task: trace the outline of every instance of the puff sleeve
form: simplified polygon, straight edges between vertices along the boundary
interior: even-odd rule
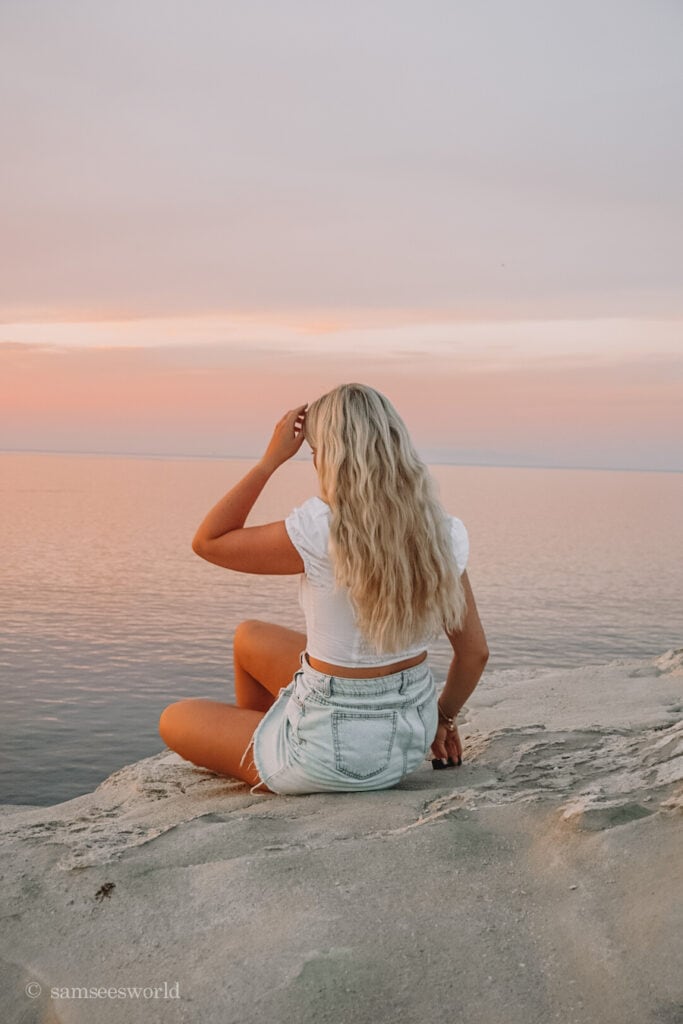
[[[307,578],[314,582],[322,580],[329,561],[328,551],[329,523],[327,515],[327,507],[318,497],[312,497],[299,506],[295,507],[284,520],[287,533],[292,543],[299,553],[304,563],[304,571]]]
[[[469,538],[467,530],[462,521],[454,516],[450,516],[451,537],[454,556],[459,569],[460,575],[464,572],[467,565],[469,554]]]

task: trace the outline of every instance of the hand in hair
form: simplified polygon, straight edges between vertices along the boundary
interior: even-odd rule
[[[276,468],[294,455],[300,448],[304,440],[303,423],[305,416],[305,412],[308,402],[287,412],[276,424],[271,440],[261,461],[269,464],[272,469]]]

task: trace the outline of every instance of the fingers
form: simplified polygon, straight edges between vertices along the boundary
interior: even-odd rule
[[[276,467],[282,464],[298,452],[304,442],[304,430],[305,410],[308,403],[303,404],[286,412],[276,424],[266,452],[267,459]]]
[[[452,733],[443,726],[439,726],[436,736],[431,748],[433,768],[438,769],[462,765],[462,745],[457,732]]]
[[[276,433],[284,432],[285,436],[295,441],[299,442],[299,446],[303,441],[303,426],[305,418],[305,409],[308,403],[304,404],[285,413],[278,422],[276,429]]]
[[[452,758],[456,762],[462,759],[462,745],[457,735],[450,734],[447,738],[445,744],[447,756],[448,758]]]
[[[436,738],[432,745],[431,750],[434,757],[445,759],[448,757],[443,739],[438,733]]]
[[[305,410],[307,407],[308,403],[303,403],[303,404],[291,410],[284,414],[279,423],[284,425],[291,423],[294,429],[295,434],[302,432],[303,424],[305,417]]]
[[[305,418],[305,410],[309,403],[303,403],[303,404],[284,413],[279,422],[279,423],[283,423],[290,419]]]
[[[449,755],[459,757],[462,755],[462,744],[456,730],[456,733],[451,734],[447,737],[446,746]]]

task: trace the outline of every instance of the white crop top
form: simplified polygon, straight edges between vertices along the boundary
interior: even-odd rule
[[[429,638],[406,649],[388,654],[377,652],[376,648],[368,644],[357,628],[354,611],[347,591],[336,587],[333,567],[328,551],[330,508],[320,497],[314,496],[292,510],[285,520],[286,531],[304,563],[304,573],[300,575],[299,602],[305,616],[307,635],[307,652],[313,657],[332,664],[351,667],[365,667],[387,665],[415,656],[428,648]],[[455,560],[461,574],[465,570],[469,552],[469,540],[466,528],[461,520],[449,515]]]

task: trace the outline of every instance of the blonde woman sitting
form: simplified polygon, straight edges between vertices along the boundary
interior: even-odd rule
[[[353,383],[339,386],[311,403],[287,412],[278,423],[263,458],[208,513],[193,538],[193,551],[209,562],[241,573],[300,575],[299,599],[305,616],[306,634],[256,619],[240,623],[234,635],[235,705],[204,699],[184,699],[165,708],[158,727],[166,744],[192,763],[248,782],[254,791],[288,794],[382,789],[394,786],[423,763],[431,749],[434,768],[461,763],[462,746],[455,719],[483,673],[489,652],[465,568],[470,546],[463,522],[441,509],[430,473],[414,449],[405,424],[386,396],[371,387]],[[285,520],[254,527],[243,526],[257,498],[274,471],[297,452],[305,439],[312,449],[320,493],[292,510]],[[439,696],[427,656],[427,645],[444,630],[455,652],[444,688]]]

